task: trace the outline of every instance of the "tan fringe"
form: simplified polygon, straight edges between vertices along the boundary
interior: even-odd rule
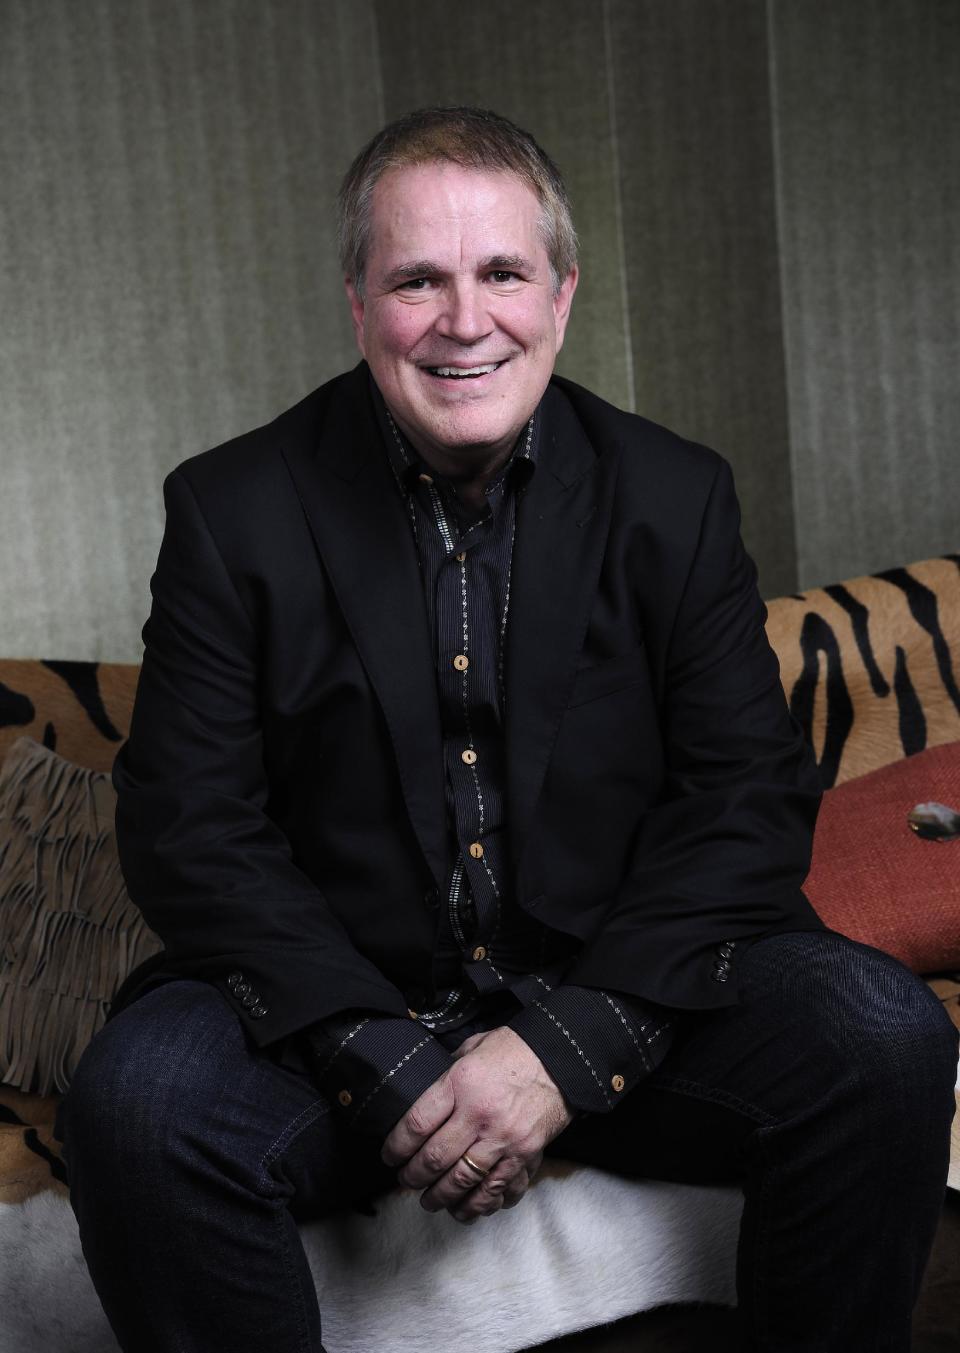
[[[41,1094],[64,1091],[84,1049],[104,1021],[109,1000],[129,970],[162,946],[126,893],[118,861],[114,831],[115,794],[108,776],[72,764],[27,737],[13,742],[0,769],[0,1081]]]

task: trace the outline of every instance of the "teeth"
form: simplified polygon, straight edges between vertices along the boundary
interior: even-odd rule
[[[444,367],[435,367],[429,369],[436,374],[443,377],[465,378],[491,373],[497,369],[500,363],[493,363],[470,368]]]

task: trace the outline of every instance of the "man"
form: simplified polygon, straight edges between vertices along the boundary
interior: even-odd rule
[[[184,464],[166,481],[167,520],[131,737],[117,761],[118,833],[129,890],[167,949],[120,992],[111,1021],[86,1054],[66,1105],[67,1158],[88,1266],[124,1350],[321,1349],[319,1313],[294,1222],[400,1181],[422,1191],[423,1206],[469,1222],[521,1201],[545,1149],[641,1176],[742,1180],[746,1199],[738,1270],[744,1348],[770,1350],[907,1349],[910,1313],[943,1193],[957,1037],[927,989],[893,960],[825,931],[801,894],[819,793],[810,754],[786,710],[726,465],[717,457],[552,376],[579,276],[568,204],[557,170],[530,136],[491,112],[426,109],[384,129],[356,159],[341,191],[342,264],[362,363],[268,426]]]

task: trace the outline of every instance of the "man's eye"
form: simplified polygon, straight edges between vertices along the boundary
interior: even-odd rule
[[[429,278],[421,277],[404,280],[400,285],[398,289],[410,291],[420,291],[426,288],[429,283]]]
[[[517,274],[511,271],[505,270],[497,270],[490,273],[491,280],[498,284],[504,284],[517,279]]]

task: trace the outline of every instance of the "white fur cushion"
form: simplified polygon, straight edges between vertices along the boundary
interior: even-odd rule
[[[742,1199],[738,1189],[621,1180],[598,1170],[580,1167],[542,1177],[518,1207],[465,1229],[445,1215],[426,1215],[414,1193],[397,1191],[380,1202],[376,1218],[353,1214],[304,1226],[302,1233],[316,1282],[327,1353],[421,1353],[424,1348],[450,1350],[469,1345],[470,1353],[504,1353],[668,1302],[704,1301],[733,1305],[735,1249]],[[115,1353],[117,1348],[86,1273],[72,1212],[62,1194],[46,1191],[18,1205],[0,1204],[0,1353]]]

